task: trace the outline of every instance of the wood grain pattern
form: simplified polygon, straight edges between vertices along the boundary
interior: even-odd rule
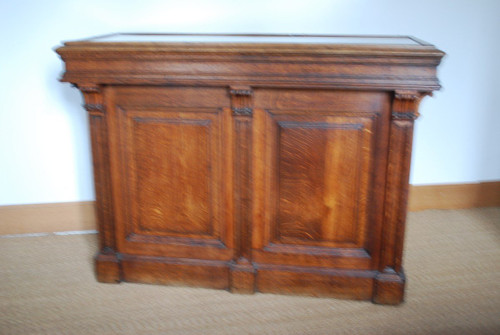
[[[373,300],[378,303],[397,304],[403,300],[404,275],[401,263],[408,188],[412,132],[420,98],[439,88],[435,70],[444,54],[427,43],[403,37],[368,38],[350,37],[340,44],[337,37],[303,36],[299,38],[272,36],[289,42],[273,43],[265,36],[242,36],[206,35],[182,35],[177,38],[201,38],[204,42],[172,41],[173,35],[141,35],[141,41],[128,41],[125,35],[115,35],[122,42],[101,38],[67,43],[57,50],[67,65],[62,79],[76,84],[84,93],[92,127],[101,246],[96,265],[99,280],[106,282],[127,281],[169,284],[183,284],[219,288],[241,293],[263,292],[294,293]],[[394,43],[376,44],[387,39]]]
[[[358,123],[350,124],[344,123],[340,120],[336,123],[330,122],[278,122],[279,131],[278,178],[278,193],[277,238],[284,240],[288,238],[315,241],[325,241],[355,243],[357,230],[358,197],[360,166],[360,140],[363,125]]]
[[[369,300],[372,295],[373,283],[373,273],[368,271],[337,270],[278,266],[270,266],[269,265],[259,267],[257,281],[257,286],[259,291],[264,292],[286,294],[297,294],[360,300]]]
[[[95,201],[80,202],[26,205],[16,205],[0,206],[0,235],[43,233],[49,233],[63,231],[95,230],[98,228],[95,216]],[[467,184],[413,185],[411,185],[408,197],[408,212],[438,209],[457,209],[491,207],[500,207],[500,181]]]
[[[83,95],[85,102],[84,107],[88,111],[91,134],[94,175],[96,198],[96,216],[99,223],[100,243],[100,252],[96,255],[95,264],[98,281],[112,283],[119,282],[121,279],[120,263],[118,257],[115,236],[115,228],[116,224],[114,216],[113,195],[111,188],[111,176],[108,167],[110,163],[109,150],[109,142],[107,136],[108,129],[105,111],[102,87],[96,85],[84,83],[78,86]]]
[[[168,118],[170,113],[163,117],[156,117],[141,113],[142,117],[133,117],[129,119],[128,132],[131,136],[130,140],[133,144],[131,155],[133,169],[141,173],[131,179],[134,195],[131,200],[132,206],[137,205],[137,211],[135,215],[134,229],[142,233],[160,235],[212,235],[213,231],[212,217],[218,215],[210,213],[214,209],[210,199],[216,199],[216,195],[211,197],[211,187],[217,187],[216,183],[210,181],[213,176],[210,172],[212,168],[217,171],[211,159],[212,143],[213,138],[211,120],[202,118],[194,119],[183,113],[176,118]]]
[[[232,292],[243,293],[253,293],[255,290],[255,268],[252,262],[252,249],[251,245],[252,227],[252,219],[251,215],[252,205],[252,128],[252,119],[253,113],[252,98],[253,92],[251,88],[247,86],[231,86],[229,92],[231,99],[231,109],[234,120],[234,209],[234,231],[235,247],[234,260],[230,266],[230,278],[231,284],[230,288]]]
[[[117,219],[120,227],[116,237],[121,252],[138,255],[170,256],[189,258],[196,249],[202,259],[231,259],[233,255],[232,213],[226,211],[227,195],[233,183],[223,183],[222,178],[227,172],[226,153],[232,149],[225,145],[230,142],[226,129],[231,121],[226,115],[230,111],[214,107],[221,102],[213,97],[229,101],[223,90],[204,90],[189,87],[185,88],[159,89],[151,88],[152,92],[139,87],[113,88],[113,101],[109,101],[110,110],[116,121],[116,133],[120,135],[113,146],[118,162],[116,173],[121,176],[121,180],[115,180],[114,186],[121,197],[115,200],[122,216]],[[206,99],[208,91],[213,99]]]
[[[386,197],[384,207],[384,216],[385,224],[382,230],[381,245],[381,258],[379,266],[380,273],[375,280],[374,302],[385,304],[400,304],[404,299],[405,276],[402,266],[403,247],[407,208],[409,172],[410,167],[414,120],[418,117],[418,104],[423,96],[415,92],[405,91],[401,93],[396,91],[391,115],[392,117],[389,136],[389,152],[387,168]]]
[[[140,256],[124,255],[121,260],[123,276],[123,280],[130,282],[134,282],[154,284],[185,285],[221,289],[227,289],[229,285],[228,278],[228,268],[224,262],[216,261],[208,261],[188,260],[173,258]]]
[[[379,173],[368,173],[384,159],[382,154],[375,161],[370,152],[376,147],[374,139],[381,136],[377,134],[377,129],[383,129],[384,117],[389,114],[389,96],[383,93],[357,92],[360,101],[368,101],[360,111],[354,96],[322,91],[293,91],[297,95],[303,96],[305,101],[315,101],[315,104],[299,104],[296,99],[288,99],[291,90],[259,90],[255,91],[255,148],[254,157],[260,161],[254,179],[254,190],[256,205],[254,220],[254,260],[258,263],[319,266],[343,268],[359,268],[368,269],[378,262],[373,249],[373,235],[367,235],[373,228],[381,224],[381,216],[372,216],[368,199],[377,197],[377,190],[372,188]],[[338,201],[334,209],[330,207],[333,201]]]

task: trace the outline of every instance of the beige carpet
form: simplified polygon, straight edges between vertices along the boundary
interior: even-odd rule
[[[365,302],[261,294],[251,295],[235,295],[224,291],[134,284],[99,284],[94,279],[91,259],[96,250],[96,235],[0,238],[0,334],[257,334],[500,334],[500,207],[470,210],[412,212],[408,225],[405,263],[408,280],[406,303],[397,307],[380,306]]]

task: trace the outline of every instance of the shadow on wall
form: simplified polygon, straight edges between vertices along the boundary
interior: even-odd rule
[[[74,160],[73,165],[75,169],[74,173],[77,192],[76,196],[83,201],[91,200],[95,200],[95,194],[93,182],[93,177],[91,147],[88,119],[87,113],[83,107],[84,102],[81,94],[78,89],[74,87],[69,83],[59,81],[64,71],[63,63],[57,54],[54,51],[54,57],[57,58],[57,62],[51,62],[50,67],[47,68],[46,78],[48,87],[52,87],[53,94],[58,96],[56,98],[60,103],[60,112],[65,114],[68,121],[68,130],[71,136],[71,143],[73,155],[71,158]]]

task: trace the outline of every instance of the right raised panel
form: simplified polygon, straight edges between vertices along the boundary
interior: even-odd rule
[[[270,90],[255,92],[254,138],[254,193],[255,197],[254,218],[254,260],[259,263],[363,269],[374,268],[378,235],[380,231],[383,190],[375,186],[384,178],[377,166],[385,165],[386,153],[379,151],[381,143],[387,140],[381,131],[388,121],[389,97],[382,93],[358,92],[352,93],[328,91]]]
[[[277,137],[273,144],[277,153],[275,162],[276,176],[274,180],[276,189],[276,214],[271,233],[271,242],[282,243],[327,246],[341,246],[362,247],[364,235],[363,215],[366,211],[367,187],[369,176],[366,172],[369,165],[370,132],[373,130],[372,119],[361,118],[326,116],[316,116],[314,121],[304,121],[289,115],[274,116]]]

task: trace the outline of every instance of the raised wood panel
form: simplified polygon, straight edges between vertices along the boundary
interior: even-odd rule
[[[358,158],[362,153],[362,139],[363,123],[343,123],[338,118],[336,122],[296,122],[290,121],[278,122],[279,133],[278,140],[278,211],[276,221],[276,235],[273,240],[285,243],[301,242],[341,242],[357,244],[358,225],[357,218],[359,199],[359,178],[362,160]]]
[[[367,202],[370,191],[370,168],[372,164],[370,149],[373,145],[374,121],[376,114],[371,117],[359,117],[307,115],[309,121],[305,121],[301,116],[281,114],[273,116],[271,112],[267,114],[276,128],[277,138],[268,138],[271,148],[275,148],[276,152],[270,166],[276,166],[268,172],[274,174],[273,178],[270,206],[277,206],[271,213],[275,213],[266,226],[270,229],[269,238],[264,244],[301,244],[313,246],[348,248],[364,248],[368,223]]]
[[[163,257],[191,257],[194,250],[198,249],[205,259],[227,259],[232,256],[231,213],[226,211],[231,185],[221,182],[229,167],[225,153],[232,149],[224,147],[230,141],[226,128],[229,124],[228,111],[221,108],[203,107],[191,88],[160,89],[152,88],[152,92],[160,97],[171,97],[175,104],[179,104],[178,95],[182,98],[190,98],[182,107],[175,107],[158,105],[158,100],[151,99],[149,90],[125,88],[116,88],[111,96],[113,101],[118,101],[111,113],[116,113],[116,130],[120,135],[113,152],[120,157],[118,169],[121,179],[114,179],[115,186],[121,195],[116,208],[121,212],[118,244],[121,252],[143,255],[153,255]]]
[[[169,237],[168,241],[176,241],[170,237],[203,239],[207,238],[217,240],[224,246],[220,233],[223,228],[221,180],[222,161],[219,150],[221,137],[221,112],[217,110],[197,109],[164,109],[160,111],[130,110],[118,108],[124,119],[124,169],[126,174],[127,188],[125,195],[127,200],[127,207],[130,211],[129,221],[127,225],[127,238],[137,240],[142,234],[142,241],[148,241],[144,236],[159,237]]]
[[[254,156],[258,163],[254,172],[254,191],[255,195],[253,241],[255,261],[260,263],[338,267],[345,268],[369,269],[377,264],[374,240],[381,224],[381,210],[380,203],[370,202],[372,198],[383,195],[382,191],[373,187],[384,178],[383,172],[373,173],[375,167],[384,163],[384,154],[380,153],[376,160],[372,153],[385,144],[386,137],[376,135],[388,124],[389,96],[382,93],[359,93],[360,100],[365,101],[364,110],[357,110],[355,97],[348,94],[342,98],[335,91],[319,92],[315,101],[315,92],[294,90],[297,95],[304,92],[307,102],[319,101],[323,103],[302,104],[296,99],[286,99],[291,91],[271,90],[256,90],[254,125]],[[325,110],[325,102],[328,98],[331,102]],[[276,109],[261,109],[261,106],[272,107]],[[301,109],[286,109],[290,107]]]
[[[131,201],[134,211],[134,231],[140,234],[190,236],[212,236],[214,228],[213,216],[217,217],[218,208],[214,208],[212,201],[217,199],[217,184],[212,180],[217,179],[217,166],[211,158],[214,154],[212,141],[216,140],[213,134],[215,127],[210,119],[191,119],[184,113],[184,118],[160,118],[141,112],[142,117],[130,117],[128,124],[128,132],[132,145],[130,155],[135,169],[131,170],[132,176],[134,197]],[[141,171],[136,175],[134,171]]]

